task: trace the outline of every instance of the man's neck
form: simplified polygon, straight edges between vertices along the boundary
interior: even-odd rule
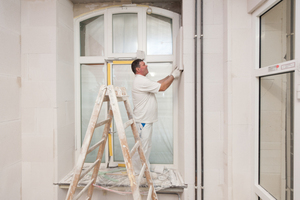
[[[147,76],[139,73],[136,73],[136,75]]]

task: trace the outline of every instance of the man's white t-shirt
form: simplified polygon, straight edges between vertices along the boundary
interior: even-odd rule
[[[136,122],[147,123],[152,123],[157,121],[158,120],[157,101],[155,95],[157,93],[158,93],[161,85],[160,83],[153,81],[142,75],[136,75],[133,83],[132,92],[132,96],[134,108],[133,111],[134,117]]]

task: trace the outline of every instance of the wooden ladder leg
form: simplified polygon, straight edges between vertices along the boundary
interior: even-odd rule
[[[94,180],[92,184],[90,186],[88,192],[88,200],[91,200],[93,192],[94,186],[93,186],[95,183],[97,179],[98,173],[101,163],[102,158],[106,143],[108,136],[109,130],[110,132],[110,127],[113,116],[112,110],[111,107],[109,109],[107,118],[111,119],[105,124],[105,125],[102,137],[103,140],[104,138],[104,142],[102,143],[101,144],[98,151],[96,160],[100,160],[98,164],[94,167],[93,173],[91,179]]]
[[[116,96],[115,91],[112,85],[108,86],[108,92],[113,113],[120,141],[120,143],[122,151],[124,157],[124,161],[126,166],[128,176],[130,183],[132,193],[133,197],[134,200],[141,200],[140,192],[139,191],[139,187],[135,179],[132,163],[131,159],[128,145],[123,124],[122,119],[119,108],[118,103]]]
[[[156,200],[158,199],[157,196],[150,173],[150,165],[149,167],[144,153],[142,145],[140,145],[139,144],[138,151],[142,164],[146,166],[145,171],[145,173],[146,179],[148,183],[148,187],[151,188],[152,186],[152,200]],[[127,113],[129,120],[133,119],[133,113],[129,102],[128,101],[128,97],[124,102],[124,103]],[[138,131],[134,120],[134,123],[131,124],[131,128],[135,139],[135,142],[139,142],[138,141],[141,143],[138,133]]]
[[[85,137],[84,141],[82,145],[80,155],[78,159],[77,163],[73,169],[74,173],[69,189],[67,195],[66,200],[72,200],[79,181],[82,170],[87,153],[94,131],[95,127],[104,99],[107,90],[106,86],[102,85],[99,90],[95,105],[94,106],[92,114]]]

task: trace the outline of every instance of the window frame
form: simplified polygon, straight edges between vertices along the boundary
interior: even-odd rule
[[[297,40],[298,36],[300,36],[299,32],[300,30],[300,20],[296,20],[300,18],[300,2],[295,1],[296,6],[295,11],[295,21],[296,19],[295,28],[295,59],[286,62],[278,63],[268,66],[260,68],[260,37],[259,39],[260,31],[260,16],[263,14],[279,2],[281,0],[269,0],[252,13],[252,27],[254,27],[253,32],[253,40],[255,45],[253,45],[254,51],[254,57],[252,73],[252,81],[253,85],[252,94],[254,103],[252,107],[253,109],[253,113],[254,137],[254,188],[255,196],[257,196],[261,199],[268,200],[276,200],[273,196],[268,193],[264,188],[259,185],[259,117],[259,78],[263,76],[273,75],[277,74],[290,72],[294,72],[294,106],[294,122],[299,121],[300,119],[300,106],[299,99],[297,99],[297,85],[300,85],[300,81],[299,66],[300,55],[297,47],[300,45],[300,40]],[[300,125],[296,123],[292,123],[294,124],[294,191],[294,199],[300,198],[300,193],[298,192],[300,188],[300,170],[297,170],[296,166],[299,166],[300,162],[299,153],[300,155],[300,139],[298,134],[300,129]],[[271,70],[278,65],[284,65],[287,64],[294,64],[293,67],[280,70]]]
[[[145,62],[152,63],[167,62],[176,63],[176,37],[179,32],[180,22],[180,15],[170,11],[159,8],[141,5],[123,6],[117,6],[104,8],[79,16],[74,19],[74,58],[75,94],[75,162],[76,162],[81,150],[81,112],[80,108],[81,104],[80,99],[80,68],[82,64],[104,64],[107,70],[111,65],[113,60],[132,60],[136,57],[136,53],[118,54],[120,53],[112,53],[112,37],[108,37],[112,34],[112,15],[120,13],[138,13],[138,50],[141,50],[145,52]],[[173,44],[172,55],[154,55],[148,56],[147,53],[146,17],[148,8],[151,8],[153,14],[161,15],[172,19],[172,34]],[[105,43],[104,56],[80,56],[80,22],[99,15],[104,15],[104,28],[110,30],[104,31],[104,37]],[[178,168],[178,118],[174,117],[173,126],[173,164],[163,164],[164,166],[172,168]],[[175,92],[178,87],[178,81],[174,81],[173,86],[173,112],[174,116],[178,116],[178,94]],[[108,145],[105,146],[105,163],[101,163],[102,167],[107,166],[108,160]],[[160,165],[161,164],[156,164],[152,166]]]

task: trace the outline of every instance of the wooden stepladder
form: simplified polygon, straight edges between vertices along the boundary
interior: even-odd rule
[[[73,170],[73,177],[67,195],[66,200],[76,200],[80,198],[84,192],[88,190],[86,200],[91,200],[94,188],[101,162],[112,119],[114,117],[117,130],[126,167],[132,193],[134,200],[141,200],[141,197],[139,189],[139,185],[141,178],[145,175],[149,188],[147,200],[157,200],[157,195],[151,178],[149,165],[148,166],[140,140],[131,108],[125,88],[118,88],[111,85],[107,86],[101,85],[92,114],[88,127],[77,163]],[[137,180],[134,175],[134,171],[131,158],[137,150],[141,160],[142,166],[143,166]],[[96,160],[83,174],[82,171],[87,154],[88,154],[97,148],[99,147]],[[82,178],[93,169],[93,171],[91,179],[83,189],[74,198],[74,193],[81,178]],[[101,141],[90,147],[91,140],[95,129],[96,128],[103,125],[105,125]],[[125,129],[130,126],[131,126],[135,141],[135,144],[131,151],[129,151],[128,145],[125,133]],[[98,123],[97,122],[103,102],[107,102],[109,102],[108,118]],[[118,102],[123,100],[129,120],[123,124]]]

